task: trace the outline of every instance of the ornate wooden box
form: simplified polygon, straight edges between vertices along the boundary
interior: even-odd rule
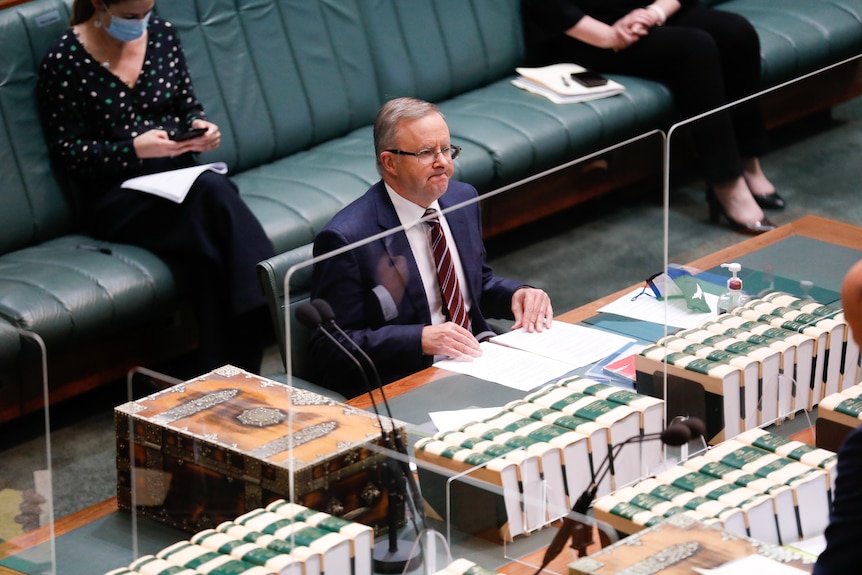
[[[705,573],[735,560],[757,555],[755,564],[761,573],[776,573],[783,568],[794,567],[801,573],[811,573],[815,557],[796,551],[791,546],[780,546],[736,535],[715,527],[709,527],[686,515],[680,514],[671,517],[662,522],[623,539],[588,556],[579,558],[567,566],[569,575],[655,574],[668,575],[691,575],[695,573]],[[752,566],[747,570],[741,566],[735,572],[728,567],[721,569],[721,573],[744,572],[754,572]]]
[[[212,527],[280,498],[292,499],[298,504],[386,530],[387,498],[382,485],[380,464],[387,458],[381,449],[381,423],[374,414],[339,403],[324,396],[265,379],[228,365],[198,378],[114,408],[117,443],[118,504],[121,509],[137,509],[138,514],[192,532]],[[403,431],[403,424],[382,418],[387,430],[393,425]]]

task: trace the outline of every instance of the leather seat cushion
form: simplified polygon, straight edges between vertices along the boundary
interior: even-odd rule
[[[814,70],[830,62],[858,53],[862,31],[862,2],[850,0],[782,0],[778,2],[771,0],[732,0],[717,4],[718,8],[742,14],[757,28],[761,42],[763,86],[769,86]]]
[[[3,255],[0,259],[0,319],[19,327],[39,333],[49,347],[63,346],[74,340],[101,336],[152,318],[157,311],[167,309],[169,303],[176,301],[176,285],[170,269],[163,261],[147,251],[133,246],[97,242],[85,236],[73,234]]]

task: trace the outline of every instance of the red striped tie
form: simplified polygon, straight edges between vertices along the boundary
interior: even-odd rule
[[[471,332],[471,326],[464,299],[459,284],[450,252],[436,210],[429,208],[425,212],[424,217],[435,216],[425,221],[431,227],[431,245],[435,261],[437,275],[443,299],[443,312],[451,320]]]

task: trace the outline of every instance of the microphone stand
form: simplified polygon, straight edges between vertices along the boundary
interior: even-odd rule
[[[691,438],[692,432],[690,426],[680,423],[670,425],[665,431],[631,437],[615,446],[596,469],[590,484],[580,496],[572,508],[571,512],[562,518],[563,523],[546,551],[541,565],[533,575],[539,575],[562,551],[567,541],[571,540],[570,546],[577,551],[578,557],[582,557],[586,555],[587,548],[593,543],[593,532],[592,525],[581,521],[580,518],[586,516],[598,490],[598,486],[613,467],[613,461],[619,454],[623,447],[631,443],[641,443],[652,440],[660,439],[667,444],[683,444]]]
[[[415,481],[410,472],[408,463],[397,458],[388,457],[382,465],[382,479],[387,495],[387,521],[388,535],[387,540],[376,543],[372,551],[374,571],[378,573],[399,573],[417,568],[422,562],[422,550],[412,543],[398,538],[399,522],[405,511],[407,484],[411,480]],[[335,322],[331,307],[323,300],[315,299],[297,309],[297,317],[305,324],[311,323],[345,355],[350,359],[359,371],[379,423],[384,449],[395,451],[406,457],[407,451],[394,427],[387,433],[378,409],[366,371],[359,359],[344,346],[334,335],[324,328],[324,324],[330,325],[365,358],[370,365],[378,385],[383,395],[381,382],[375,366],[367,355]],[[386,410],[391,421],[393,415],[383,394]],[[414,528],[419,532],[418,527],[414,524]],[[414,493],[418,494],[418,488]]]
[[[385,409],[389,418],[394,420],[384,389],[380,376],[375,364],[368,354],[335,322],[333,312],[327,301],[320,299],[315,299],[310,302],[319,312],[324,322],[328,322],[356,351],[359,356],[364,359],[372,374],[383,401]],[[409,454],[403,436],[397,433],[394,428],[391,430],[392,442],[396,451],[404,457],[397,459],[411,495],[413,510],[425,526],[425,511],[419,488],[409,467]],[[372,404],[376,406],[371,389],[369,387],[368,391]]]

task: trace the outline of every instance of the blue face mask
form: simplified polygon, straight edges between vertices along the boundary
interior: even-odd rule
[[[110,13],[110,9],[105,8],[111,16],[111,24],[104,29],[113,37],[123,42],[129,42],[140,38],[146,30],[151,13],[147,13],[143,19],[126,19],[117,17]]]

